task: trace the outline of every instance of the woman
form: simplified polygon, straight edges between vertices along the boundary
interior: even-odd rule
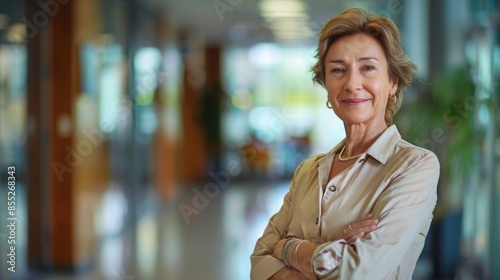
[[[411,279],[418,258],[424,246],[424,240],[429,228],[437,198],[436,191],[439,174],[439,162],[433,153],[402,140],[397,128],[392,123],[392,118],[401,105],[404,90],[409,86],[416,67],[403,52],[398,29],[390,19],[369,14],[359,9],[349,9],[327,22],[320,33],[317,56],[319,61],[313,67],[314,81],[325,87],[328,94],[327,104],[344,123],[346,138],[329,152],[307,159],[298,166],[282,207],[270,220],[251,257],[252,266],[251,279]]]

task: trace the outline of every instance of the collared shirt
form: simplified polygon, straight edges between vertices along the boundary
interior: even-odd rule
[[[297,168],[281,208],[270,220],[251,257],[251,279],[258,280],[267,279],[286,265],[272,255],[276,243],[287,236],[295,236],[321,245],[315,251],[312,258],[313,271],[319,279],[411,279],[418,258],[423,248],[425,238],[429,229],[437,199],[436,192],[440,166],[437,157],[431,152],[402,140],[396,126],[392,125],[386,129],[372,145],[356,161],[353,165],[328,181],[333,159],[345,143],[345,139],[326,154],[321,154],[305,160]],[[350,223],[361,217],[370,213],[379,221],[375,230],[350,245],[341,236]]]

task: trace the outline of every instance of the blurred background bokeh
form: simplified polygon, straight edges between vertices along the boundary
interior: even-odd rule
[[[308,156],[327,151],[344,137],[343,125],[326,106],[326,91],[311,81],[317,32],[328,19],[349,7],[358,7],[393,18],[401,31],[406,53],[419,67],[412,87],[406,92],[403,106],[395,121],[404,139],[436,152],[442,165],[439,187],[439,199],[430,233],[413,279],[500,279],[500,0],[197,0],[1,0],[0,5],[0,279],[115,279],[230,280],[249,279],[250,255],[270,216],[279,209],[296,165]],[[15,272],[9,271],[10,236],[8,202],[8,177],[15,177]],[[8,168],[14,166],[16,174],[8,174]]]

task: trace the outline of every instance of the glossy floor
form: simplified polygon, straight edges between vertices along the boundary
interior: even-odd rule
[[[227,188],[212,188],[207,184],[195,188],[185,187],[169,202],[161,201],[155,193],[151,192],[144,196],[143,202],[137,205],[137,219],[131,222],[126,219],[129,206],[125,194],[115,187],[111,187],[104,197],[100,206],[96,211],[97,234],[101,236],[94,264],[76,274],[46,273],[20,273],[15,279],[120,279],[130,280],[134,279],[205,280],[249,280],[250,262],[249,258],[257,239],[262,233],[269,219],[281,206],[284,194],[288,191],[288,182],[262,182],[232,182]],[[427,261],[420,261],[413,279],[428,279],[429,265]]]

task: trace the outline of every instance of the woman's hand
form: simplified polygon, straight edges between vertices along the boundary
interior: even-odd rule
[[[276,274],[276,278],[269,278],[272,279],[317,279],[314,275],[312,270],[311,259],[312,254],[318,245],[311,243],[307,241],[301,244],[297,253],[298,260],[297,267],[293,268],[289,267],[285,267],[288,269],[283,270],[282,273]],[[282,255],[282,249],[286,239],[282,239],[276,243],[273,252],[273,256],[278,259],[282,260],[281,253]],[[291,276],[296,278],[290,278]]]
[[[350,223],[346,229],[344,229],[344,233],[342,239],[346,240],[349,243],[354,243],[357,239],[362,238],[367,234],[375,230],[378,223],[378,219],[373,219],[372,214],[367,215],[362,217]]]
[[[311,279],[304,275],[299,271],[293,268],[289,267],[286,266],[277,273],[270,278],[268,279],[277,280],[289,280],[287,279],[294,280],[306,280]],[[281,260],[282,249],[286,239],[280,239],[282,240],[278,241],[274,248],[273,252],[273,256]]]

